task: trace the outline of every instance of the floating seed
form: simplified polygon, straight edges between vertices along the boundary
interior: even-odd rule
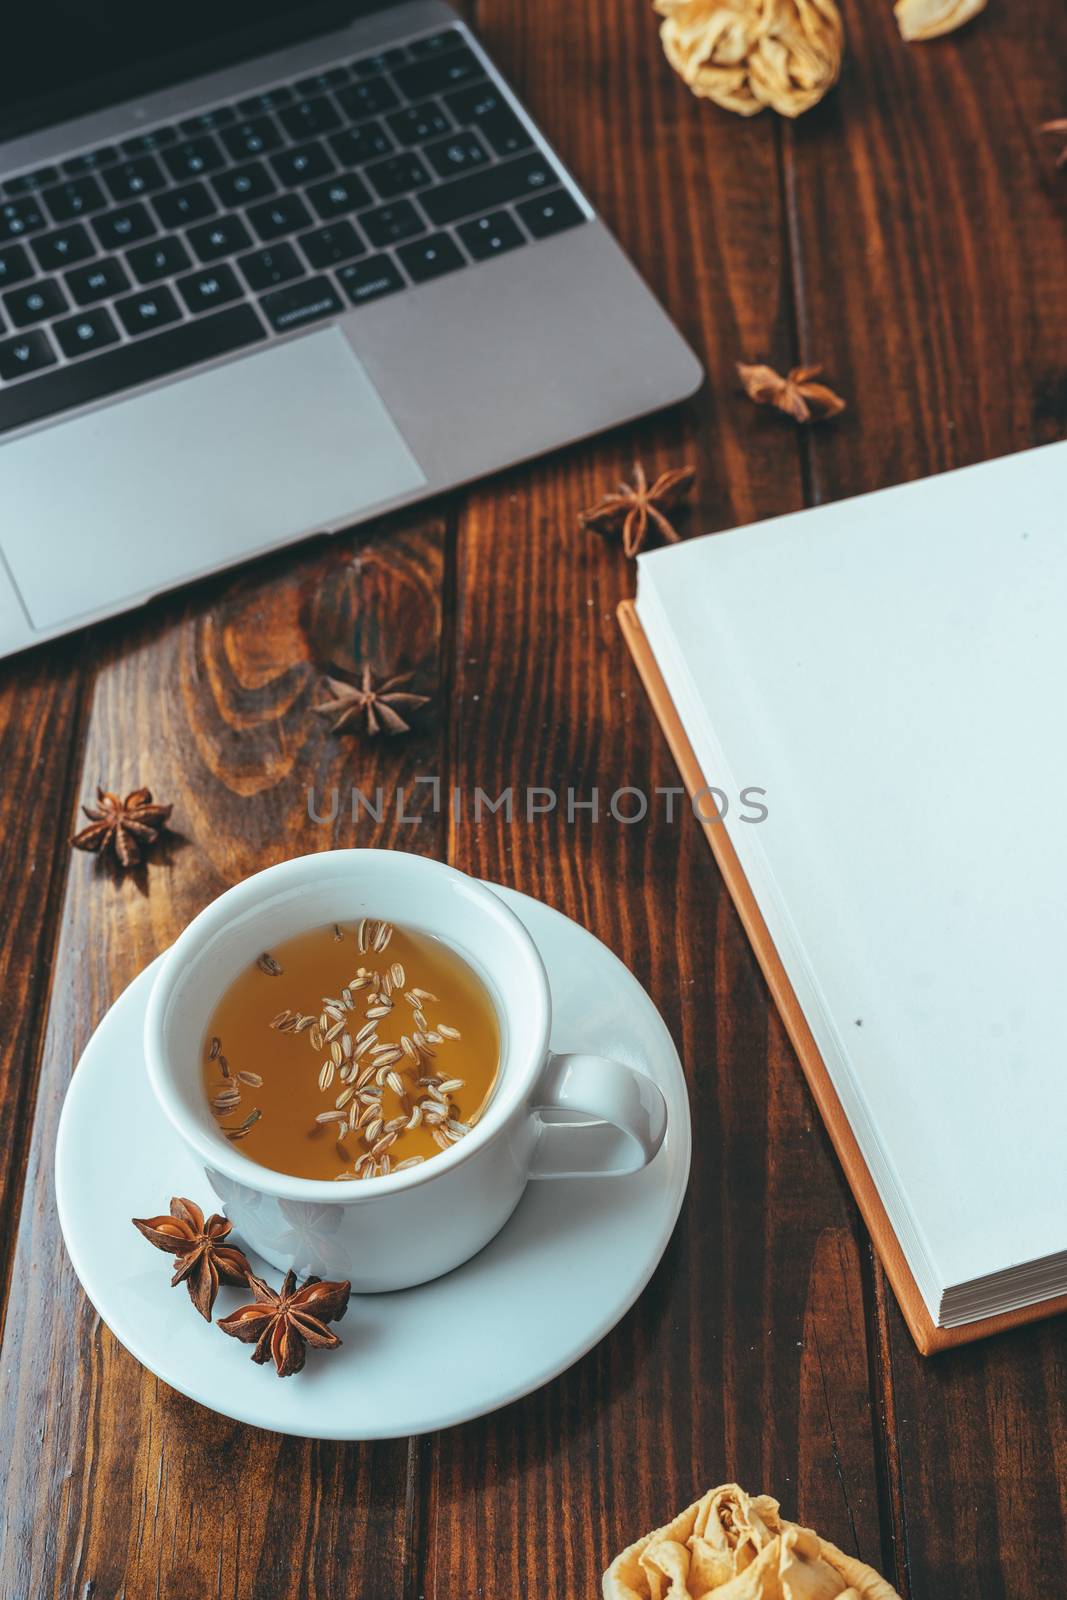
[[[318,1078],[318,1084],[320,1091],[325,1092],[331,1085],[333,1081],[335,1073],[335,1065],[332,1059],[327,1059],[322,1065]]]
[[[277,1030],[282,1028],[290,1021],[292,1014],[290,1010],[283,1010],[276,1015],[271,1021],[269,1025],[272,1029]]]
[[[437,1032],[444,1038],[452,1040],[459,1040],[461,1037],[460,1031],[452,1026],[444,1024],[437,1024]]]
[[[283,970],[280,964],[268,952],[264,952],[258,959],[256,965],[266,974],[272,976],[277,976],[282,974]]]
[[[236,1077],[238,1081],[252,1087],[261,1087],[263,1083],[263,1078],[257,1073],[242,1070],[237,1072]]]
[[[316,1124],[326,1124],[338,1122],[346,1122],[347,1119],[344,1111],[339,1111],[335,1109],[322,1112],[316,1115],[315,1120]]]
[[[215,1035],[211,1040],[208,1055],[208,1060],[215,1060],[219,1055],[221,1048],[221,1040]]]

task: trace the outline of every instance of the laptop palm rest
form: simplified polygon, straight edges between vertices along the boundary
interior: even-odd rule
[[[127,604],[424,488],[425,477],[340,327],[335,325],[30,434],[0,447],[0,545],[33,627],[42,631]]]

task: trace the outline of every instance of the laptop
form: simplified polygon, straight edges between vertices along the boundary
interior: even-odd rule
[[[441,0],[351,0],[344,6],[268,0],[192,0],[162,11],[124,0],[37,0],[7,10],[0,34],[0,655],[13,652],[310,534],[337,531],[684,398],[701,383],[700,365],[468,27]]]

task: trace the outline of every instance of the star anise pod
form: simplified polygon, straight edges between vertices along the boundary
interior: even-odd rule
[[[214,1214],[206,1222],[202,1209],[190,1200],[175,1196],[171,1201],[169,1214],[146,1219],[130,1219],[143,1236],[157,1248],[178,1257],[172,1287],[184,1281],[193,1304],[205,1319],[209,1320],[220,1283],[241,1284],[250,1280],[250,1266],[243,1252],[223,1242],[231,1232],[232,1224],[225,1216]]]
[[[140,862],[143,850],[155,843],[171,815],[172,805],[154,805],[149,788],[137,788],[122,799],[117,794],[97,788],[97,807],[84,805],[82,809],[90,819],[90,824],[73,836],[70,842],[75,848],[104,855],[111,851],[124,869]]]
[[[643,466],[638,461],[633,468],[633,484],[621,484],[616,492],[605,495],[595,506],[580,514],[580,525],[602,535],[621,535],[625,555],[633,559],[645,545],[651,525],[666,542],[678,542],[680,537],[665,514],[683,499],[692,485],[696,470],[689,466],[664,472],[649,486]]]
[[[829,419],[845,409],[847,403],[826,385],[813,381],[822,371],[821,365],[794,367],[784,378],[768,365],[737,363],[737,369],[746,393],[755,403],[776,408],[800,423],[805,424]]]
[[[350,1282],[323,1282],[313,1277],[296,1289],[296,1274],[290,1269],[279,1292],[251,1273],[248,1279],[256,1300],[217,1320],[224,1332],[246,1343],[255,1343],[252,1361],[262,1364],[273,1358],[278,1375],[286,1378],[304,1367],[306,1344],[318,1348],[336,1349],[342,1342],[325,1324],[342,1318],[347,1308],[350,1294]]]
[[[368,737],[375,737],[381,730],[391,736],[411,731],[406,717],[428,703],[429,697],[409,692],[403,687],[411,681],[413,673],[397,675],[376,684],[369,664],[364,664],[359,672],[342,676],[327,676],[324,681],[332,697],[311,708],[318,714],[336,716],[330,732],[337,733],[363,728]]]
[[[1052,120],[1041,125],[1039,130],[1044,133],[1053,134],[1064,139],[1063,147],[1059,153],[1056,162],[1056,168],[1067,166],[1067,117]]]

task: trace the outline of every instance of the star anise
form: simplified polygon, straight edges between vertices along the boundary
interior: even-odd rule
[[[813,381],[822,371],[821,365],[794,367],[784,378],[768,365],[737,363],[737,369],[746,393],[755,403],[776,408],[800,423],[805,424],[829,419],[845,410],[846,402],[827,386]]]
[[[155,843],[171,815],[172,805],[154,805],[149,788],[137,788],[122,799],[116,794],[97,787],[97,806],[84,805],[82,809],[90,819],[90,824],[73,836],[70,842],[75,848],[104,855],[111,851],[124,869],[140,862],[143,850]]]
[[[383,731],[390,736],[410,732],[410,723],[404,718],[428,703],[429,697],[409,692],[403,687],[411,681],[413,673],[393,676],[376,684],[369,664],[364,664],[358,673],[346,673],[342,676],[328,676],[323,680],[332,697],[311,708],[318,714],[336,716],[330,732],[341,733],[362,727],[369,738]]]
[[[625,556],[634,558],[646,543],[650,524],[666,542],[678,542],[680,537],[665,514],[683,499],[692,485],[696,470],[689,466],[664,472],[649,486],[643,466],[638,461],[633,468],[633,484],[620,484],[617,492],[605,495],[595,506],[580,514],[580,525],[602,535],[621,535]]]
[[[278,1375],[286,1378],[304,1367],[306,1344],[318,1348],[336,1349],[342,1342],[325,1324],[342,1318],[347,1308],[350,1292],[350,1282],[323,1282],[313,1277],[296,1289],[296,1274],[290,1269],[279,1292],[274,1290],[250,1272],[248,1279],[256,1300],[217,1320],[224,1332],[246,1343],[255,1343],[252,1361],[262,1364],[273,1358]]]
[[[170,1201],[170,1214],[146,1219],[130,1219],[143,1236],[157,1248],[178,1257],[172,1287],[184,1281],[193,1304],[205,1319],[210,1320],[220,1281],[240,1285],[250,1280],[250,1266],[243,1252],[222,1242],[230,1235],[232,1225],[226,1217],[215,1213],[205,1222],[203,1210],[192,1201],[181,1197],[175,1197]]]
[[[1059,153],[1056,162],[1056,168],[1067,166],[1067,117],[1055,119],[1040,125],[1040,131],[1044,133],[1053,134],[1064,139],[1063,147]]]

